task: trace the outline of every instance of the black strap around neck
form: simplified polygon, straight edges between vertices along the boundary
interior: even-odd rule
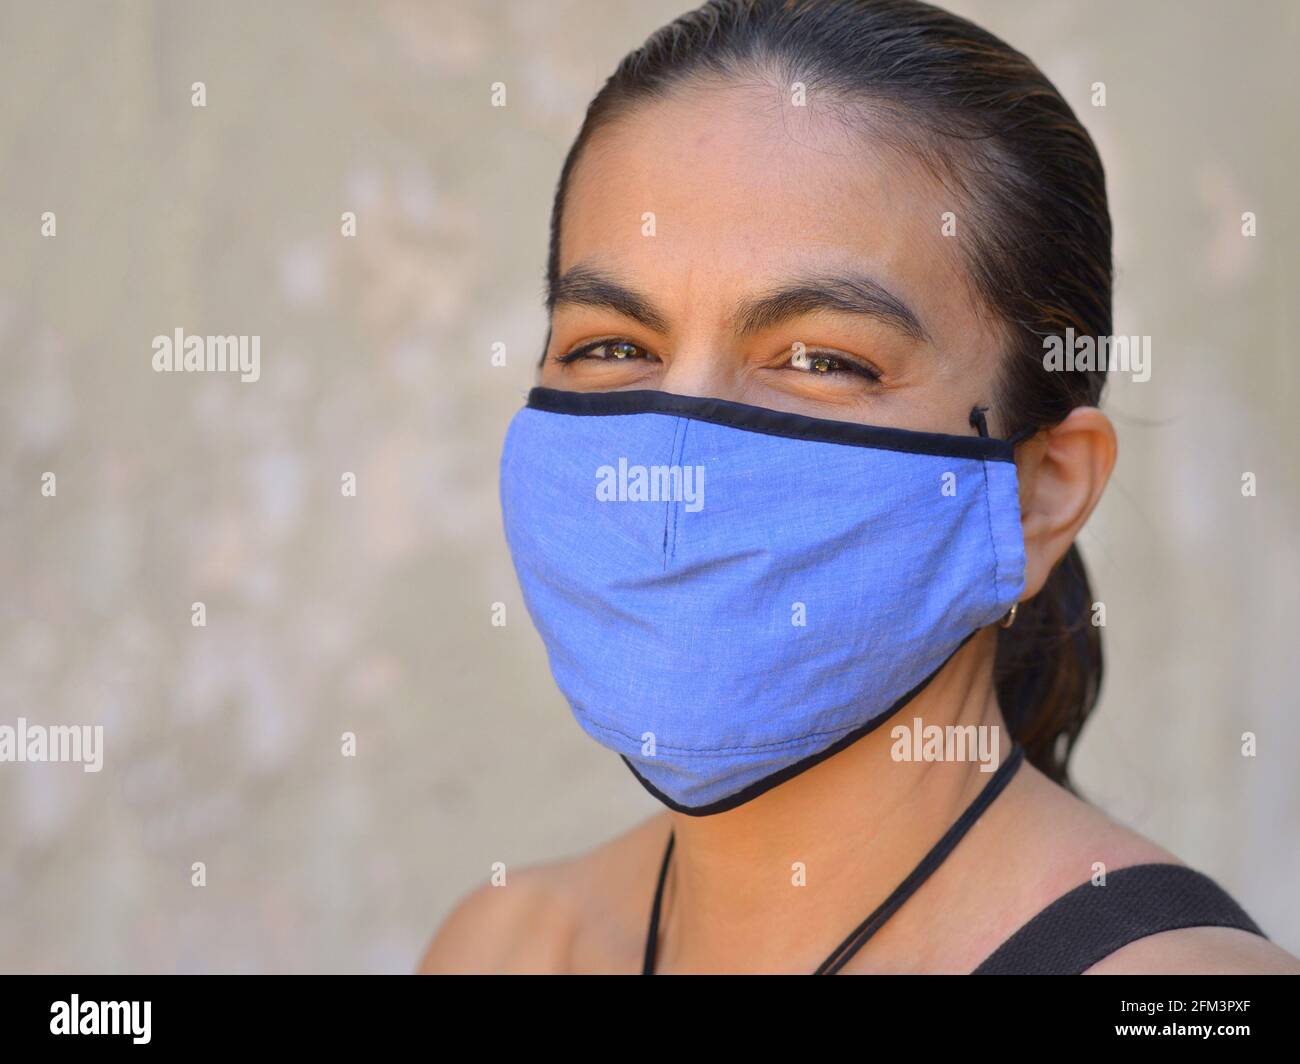
[[[1024,750],[1014,741],[1009,755],[974,800],[916,867],[874,911],[832,952],[812,974],[836,974],[929,877],[952,851],[981,815],[1003,790],[1023,762]],[[654,974],[663,890],[675,839],[671,831],[660,869],[647,932],[642,975]]]

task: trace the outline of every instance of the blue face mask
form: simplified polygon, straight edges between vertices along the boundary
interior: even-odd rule
[[[501,465],[501,497],[506,535],[530,615],[542,636],[555,680],[587,734],[618,753],[648,790],[673,810],[701,816],[734,808],[830,756],[878,726],[911,700],[973,634],[1002,617],[1023,593],[1025,563],[1013,442],[983,435],[959,436],[860,425],[657,391],[581,393],[535,388],[508,428]]]

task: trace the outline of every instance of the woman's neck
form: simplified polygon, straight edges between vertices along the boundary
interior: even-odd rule
[[[966,645],[916,699],[879,728],[832,757],[734,810],[702,818],[673,813],[675,841],[663,902],[656,972],[812,972],[852,929],[906,877],[980,792],[1013,746],[996,701],[992,678],[994,633],[986,631]],[[926,742],[917,748],[918,731]]]

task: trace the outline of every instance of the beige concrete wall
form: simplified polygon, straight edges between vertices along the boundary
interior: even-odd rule
[[[618,759],[584,738],[549,680],[540,644],[523,611],[498,523],[496,465],[503,428],[527,388],[545,330],[540,300],[547,212],[557,170],[589,97],[620,56],[685,4],[649,0],[374,4],[336,3],[31,3],[0,4],[0,722],[103,724],[107,754],[99,774],[71,765],[0,765],[0,969],[51,971],[398,971],[410,969],[437,921],[498,860],[517,865],[587,848],[657,809]],[[1108,168],[1117,236],[1117,331],[1153,336],[1153,379],[1116,383],[1107,404],[1122,437],[1119,470],[1083,544],[1108,615],[1109,670],[1103,704],[1078,754],[1077,776],[1102,805],[1224,882],[1283,945],[1300,951],[1300,735],[1296,319],[1297,11],[1294,3],[962,1],[953,5],[1035,57],[1094,131]],[[151,340],[174,331],[261,336],[261,379],[153,373]],[[1243,730],[1259,734],[1259,757],[1244,761],[1237,744]],[[1257,211],[1259,236],[1241,238],[1239,216]],[[492,82],[508,84],[508,107],[489,107]],[[341,212],[357,212],[357,238],[340,236]],[[1106,109],[1089,105],[1092,82],[1107,83]],[[1257,473],[1258,496],[1242,498],[1241,472]],[[340,756],[342,732],[357,734],[358,757]],[[507,603],[509,625],[488,624],[494,601]],[[206,83],[207,107],[190,106],[193,82]],[[40,495],[42,473],[57,474],[57,496]],[[357,497],[341,497],[343,473],[357,474]],[[40,235],[44,211],[56,212],[57,236]],[[190,886],[195,861],[206,863],[207,887]],[[489,365],[496,341],[506,344],[507,367]],[[206,604],[206,627],[191,626],[193,602]]]

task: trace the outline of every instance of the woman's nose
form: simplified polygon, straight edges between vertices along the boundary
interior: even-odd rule
[[[727,399],[735,399],[739,391],[736,360],[728,354],[726,346],[717,341],[686,343],[675,348],[658,383],[659,390],[681,395]]]

